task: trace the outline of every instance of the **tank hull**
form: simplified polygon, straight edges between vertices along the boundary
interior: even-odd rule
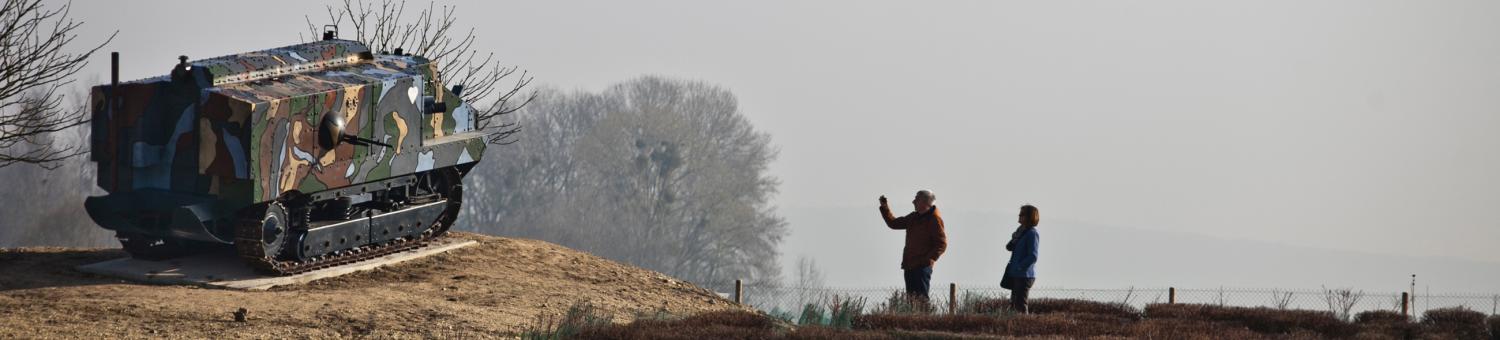
[[[281,48],[181,63],[166,76],[95,87],[91,94],[93,117],[90,159],[98,164],[98,185],[109,194],[86,199],[87,213],[103,228],[115,231],[131,253],[172,245],[234,244],[239,248],[249,247],[246,229],[260,229],[260,249],[276,251],[253,261],[295,261],[317,258],[392,241],[418,239],[421,233],[398,232],[396,237],[371,233],[399,220],[415,229],[418,219],[423,229],[446,230],[456,212],[463,175],[482,157],[487,141],[471,119],[472,108],[442,84],[436,64],[422,57],[406,55],[378,55],[354,41],[327,40]]]

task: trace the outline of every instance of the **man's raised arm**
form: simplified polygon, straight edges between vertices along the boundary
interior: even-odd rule
[[[879,199],[880,203],[879,209],[882,217],[888,227],[891,229],[899,230],[906,229],[910,226],[911,219],[907,217],[895,217],[892,213],[887,201],[886,197],[882,195]]]

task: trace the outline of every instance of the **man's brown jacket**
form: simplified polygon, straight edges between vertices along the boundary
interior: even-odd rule
[[[912,270],[934,265],[938,258],[945,252],[947,244],[943,221],[935,205],[926,213],[913,212],[903,217],[895,217],[888,207],[881,207],[880,211],[883,218],[889,228],[906,231],[902,262],[900,267],[904,270]]]

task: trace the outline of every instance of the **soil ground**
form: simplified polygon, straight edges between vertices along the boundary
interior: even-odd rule
[[[746,309],[711,292],[660,273],[626,265],[542,241],[502,238],[455,232],[447,236],[480,241],[477,245],[370,271],[259,292],[137,283],[75,271],[74,266],[127,256],[119,249],[22,248],[0,250],[0,338],[317,338],[340,337],[401,338],[475,338],[514,337],[543,318],[561,315],[572,305],[586,301],[623,322],[632,321],[634,315],[690,315],[709,311]],[[248,311],[246,322],[237,322],[233,313],[242,307]]]

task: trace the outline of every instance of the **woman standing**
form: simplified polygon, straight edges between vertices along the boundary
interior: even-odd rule
[[[1036,227],[1039,223],[1039,213],[1036,207],[1028,204],[1021,207],[1018,219],[1019,226],[1006,246],[1007,250],[1012,252],[1001,283],[1002,287],[1012,291],[1011,298],[1012,309],[1018,313],[1029,313],[1027,302],[1029,292],[1035,281],[1035,272],[1034,268],[1038,258],[1039,236]]]

